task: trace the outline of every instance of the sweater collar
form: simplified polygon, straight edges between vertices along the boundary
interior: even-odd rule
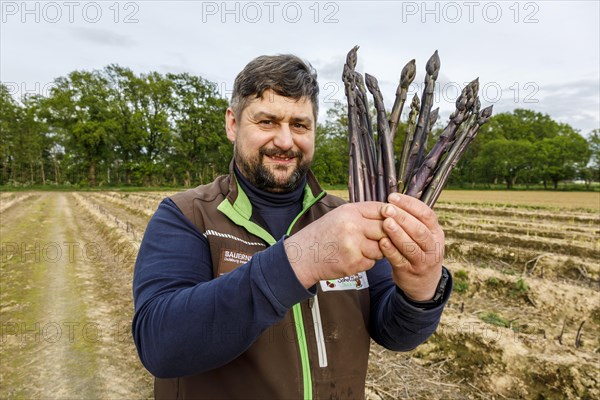
[[[234,173],[241,187],[247,195],[252,203],[260,207],[270,207],[283,208],[288,207],[296,203],[301,202],[304,193],[304,189],[306,182],[306,177],[304,177],[296,189],[290,192],[284,193],[274,193],[265,191],[256,187],[245,178],[239,170],[237,166],[234,163]]]
[[[315,198],[320,197],[324,192],[311,170],[309,170],[306,176],[306,183],[304,186],[304,197],[302,203],[303,203],[302,207],[305,208],[312,203]],[[230,204],[235,206],[238,201],[239,196],[245,197],[248,202],[247,195],[238,193],[238,180],[234,171],[235,161],[232,159],[229,166],[229,184],[228,182],[229,189],[226,197]],[[247,212],[242,213],[245,215],[250,213],[251,207],[246,208],[246,206],[243,207]]]

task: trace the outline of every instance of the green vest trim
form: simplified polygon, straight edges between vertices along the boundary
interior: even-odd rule
[[[263,228],[250,220],[252,213],[252,206],[247,196],[240,186],[236,179],[238,194],[234,203],[232,205],[226,198],[221,202],[217,208],[236,224],[243,227],[249,232],[263,239],[270,245],[277,243],[272,235]],[[312,400],[313,396],[312,389],[312,381],[306,336],[300,303],[296,303],[292,308],[295,324],[302,367],[304,400]],[[288,236],[298,219],[314,204],[327,194],[323,190],[316,198],[307,183],[304,190],[303,207],[301,211],[295,218],[290,225],[287,231]]]

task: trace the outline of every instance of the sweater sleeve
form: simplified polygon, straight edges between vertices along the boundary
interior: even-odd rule
[[[375,266],[367,272],[370,289],[370,302],[371,306],[370,323],[371,337],[379,344],[390,350],[399,351],[408,351],[413,349],[423,342],[436,330],[442,314],[443,309],[449,298],[452,286],[451,277],[446,288],[442,304],[432,309],[424,309],[413,306],[406,301],[392,279],[391,266],[387,260],[383,259],[377,262]]]
[[[172,378],[198,373],[224,365],[244,352],[264,330],[281,320],[293,305],[314,295],[303,287],[296,277],[286,256],[282,240],[253,256],[249,262],[216,279],[212,279],[212,264],[207,240],[183,214],[170,199],[165,199],[160,205],[147,226],[136,261],[133,282],[133,292],[135,312],[132,324],[133,337],[142,363],[154,375],[161,378]]]

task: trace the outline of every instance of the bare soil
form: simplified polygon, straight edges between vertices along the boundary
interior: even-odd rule
[[[467,192],[468,197],[451,193],[452,202],[442,201],[435,207],[447,237],[445,263],[454,275],[454,291],[436,334],[414,351],[396,354],[373,343],[367,379],[367,400],[406,399],[600,398],[600,218],[594,205],[598,194],[562,193],[569,204],[554,203],[539,192],[519,196],[513,205],[505,198]],[[132,314],[131,281],[134,259],[146,224],[154,208],[167,193],[35,193],[1,194],[0,324],[0,398],[144,398],[152,396],[152,378],[140,364],[129,332]]]
[[[150,375],[141,367],[132,341],[130,325],[132,315],[131,282],[133,261],[116,252],[104,235],[102,227],[79,208],[73,195],[66,193],[42,193],[10,207],[2,215],[1,291],[0,398],[82,398],[148,398],[152,396]]]

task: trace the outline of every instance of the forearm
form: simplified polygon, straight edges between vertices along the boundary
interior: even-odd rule
[[[134,297],[136,301],[136,311],[133,323],[133,335],[141,360],[148,370],[156,376],[166,378],[189,375],[218,367],[234,359],[248,348],[264,330],[280,320],[293,305],[311,295],[297,280],[285,255],[282,242],[254,255],[250,262],[223,276],[213,279],[208,244],[203,236],[194,234],[187,228],[173,230],[172,222],[166,225],[159,217],[155,224],[151,224],[140,250],[134,278]],[[172,248],[169,238],[175,236],[179,246],[194,252],[182,257],[182,251]]]
[[[371,303],[370,330],[372,338],[381,345],[391,350],[398,351],[410,351],[423,342],[434,332],[438,325],[445,305],[451,292],[451,280],[448,285],[442,304],[435,308],[426,310],[413,306],[406,301],[391,278],[391,268],[386,260],[381,260],[372,270],[367,272],[370,285]]]

